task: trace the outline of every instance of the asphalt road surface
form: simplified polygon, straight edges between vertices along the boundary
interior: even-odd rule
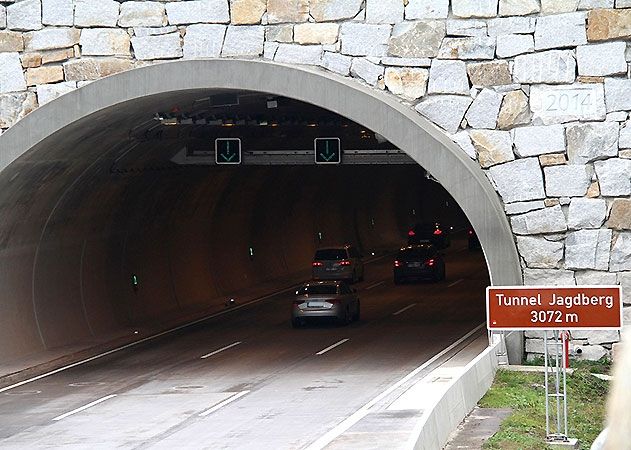
[[[247,307],[221,315],[175,333],[0,393],[0,449],[47,448],[130,448],[295,449],[308,447],[404,376],[484,321],[484,289],[489,282],[482,252],[469,252],[462,241],[455,241],[446,254],[447,280],[439,283],[423,283],[394,286],[392,280],[391,257],[384,258],[367,266],[365,281],[357,285],[361,301],[361,320],[348,326],[313,324],[301,329],[292,329],[290,323],[291,293],[279,294]]]

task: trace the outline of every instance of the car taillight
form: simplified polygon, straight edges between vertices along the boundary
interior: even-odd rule
[[[399,267],[401,266],[401,262],[397,260],[395,260],[394,263],[394,267]]]
[[[312,266],[315,267],[319,267],[323,265],[323,263],[318,261],[314,261],[313,263],[312,261]]]
[[[345,266],[350,266],[351,264],[351,262],[347,260],[344,260],[340,262],[340,265]]]
[[[434,259],[430,259],[427,261],[427,265],[429,266],[433,266],[435,264],[435,260]]]
[[[415,236],[415,234],[414,230],[409,230],[408,232],[408,236],[411,237]]]
[[[438,229],[437,229],[432,233],[435,235],[440,235],[442,234],[442,230]]]

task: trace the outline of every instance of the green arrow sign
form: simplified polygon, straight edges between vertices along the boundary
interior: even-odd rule
[[[241,164],[241,140],[238,138],[217,138],[215,141],[215,160],[216,164]]]
[[[315,160],[316,164],[341,164],[341,144],[339,138],[316,138],[314,142],[315,152]]]

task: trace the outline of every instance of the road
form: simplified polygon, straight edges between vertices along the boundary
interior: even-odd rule
[[[447,280],[439,283],[423,283],[394,286],[391,274],[391,258],[384,258],[367,266],[365,281],[357,285],[361,297],[362,316],[360,321],[347,326],[315,324],[297,330],[290,327],[291,293],[278,294],[242,309],[218,316],[170,335],[139,345],[0,393],[0,448],[131,448],[295,449],[308,447],[390,386],[472,329],[484,320],[484,289],[489,282],[482,253],[466,251],[463,241],[456,241],[446,253]]]

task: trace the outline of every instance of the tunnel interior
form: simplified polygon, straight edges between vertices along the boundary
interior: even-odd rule
[[[150,333],[226,308],[227,299],[240,300],[286,287],[309,278],[313,253],[320,246],[354,243],[366,258],[390,255],[406,242],[408,228],[418,222],[439,222],[457,232],[469,227],[466,216],[445,189],[430,174],[381,136],[331,111],[283,97],[247,91],[196,90],[159,95],[123,103],[91,115],[47,138],[0,173],[0,284],[4,296],[0,304],[0,360],[13,361],[53,349],[92,345],[137,332]],[[340,165],[316,165],[313,161],[314,138],[339,136],[345,158]],[[217,165],[214,161],[214,139],[230,137],[241,139],[245,163],[238,165]],[[488,279],[483,253],[479,254],[479,267]],[[483,302],[478,309],[482,318]]]

